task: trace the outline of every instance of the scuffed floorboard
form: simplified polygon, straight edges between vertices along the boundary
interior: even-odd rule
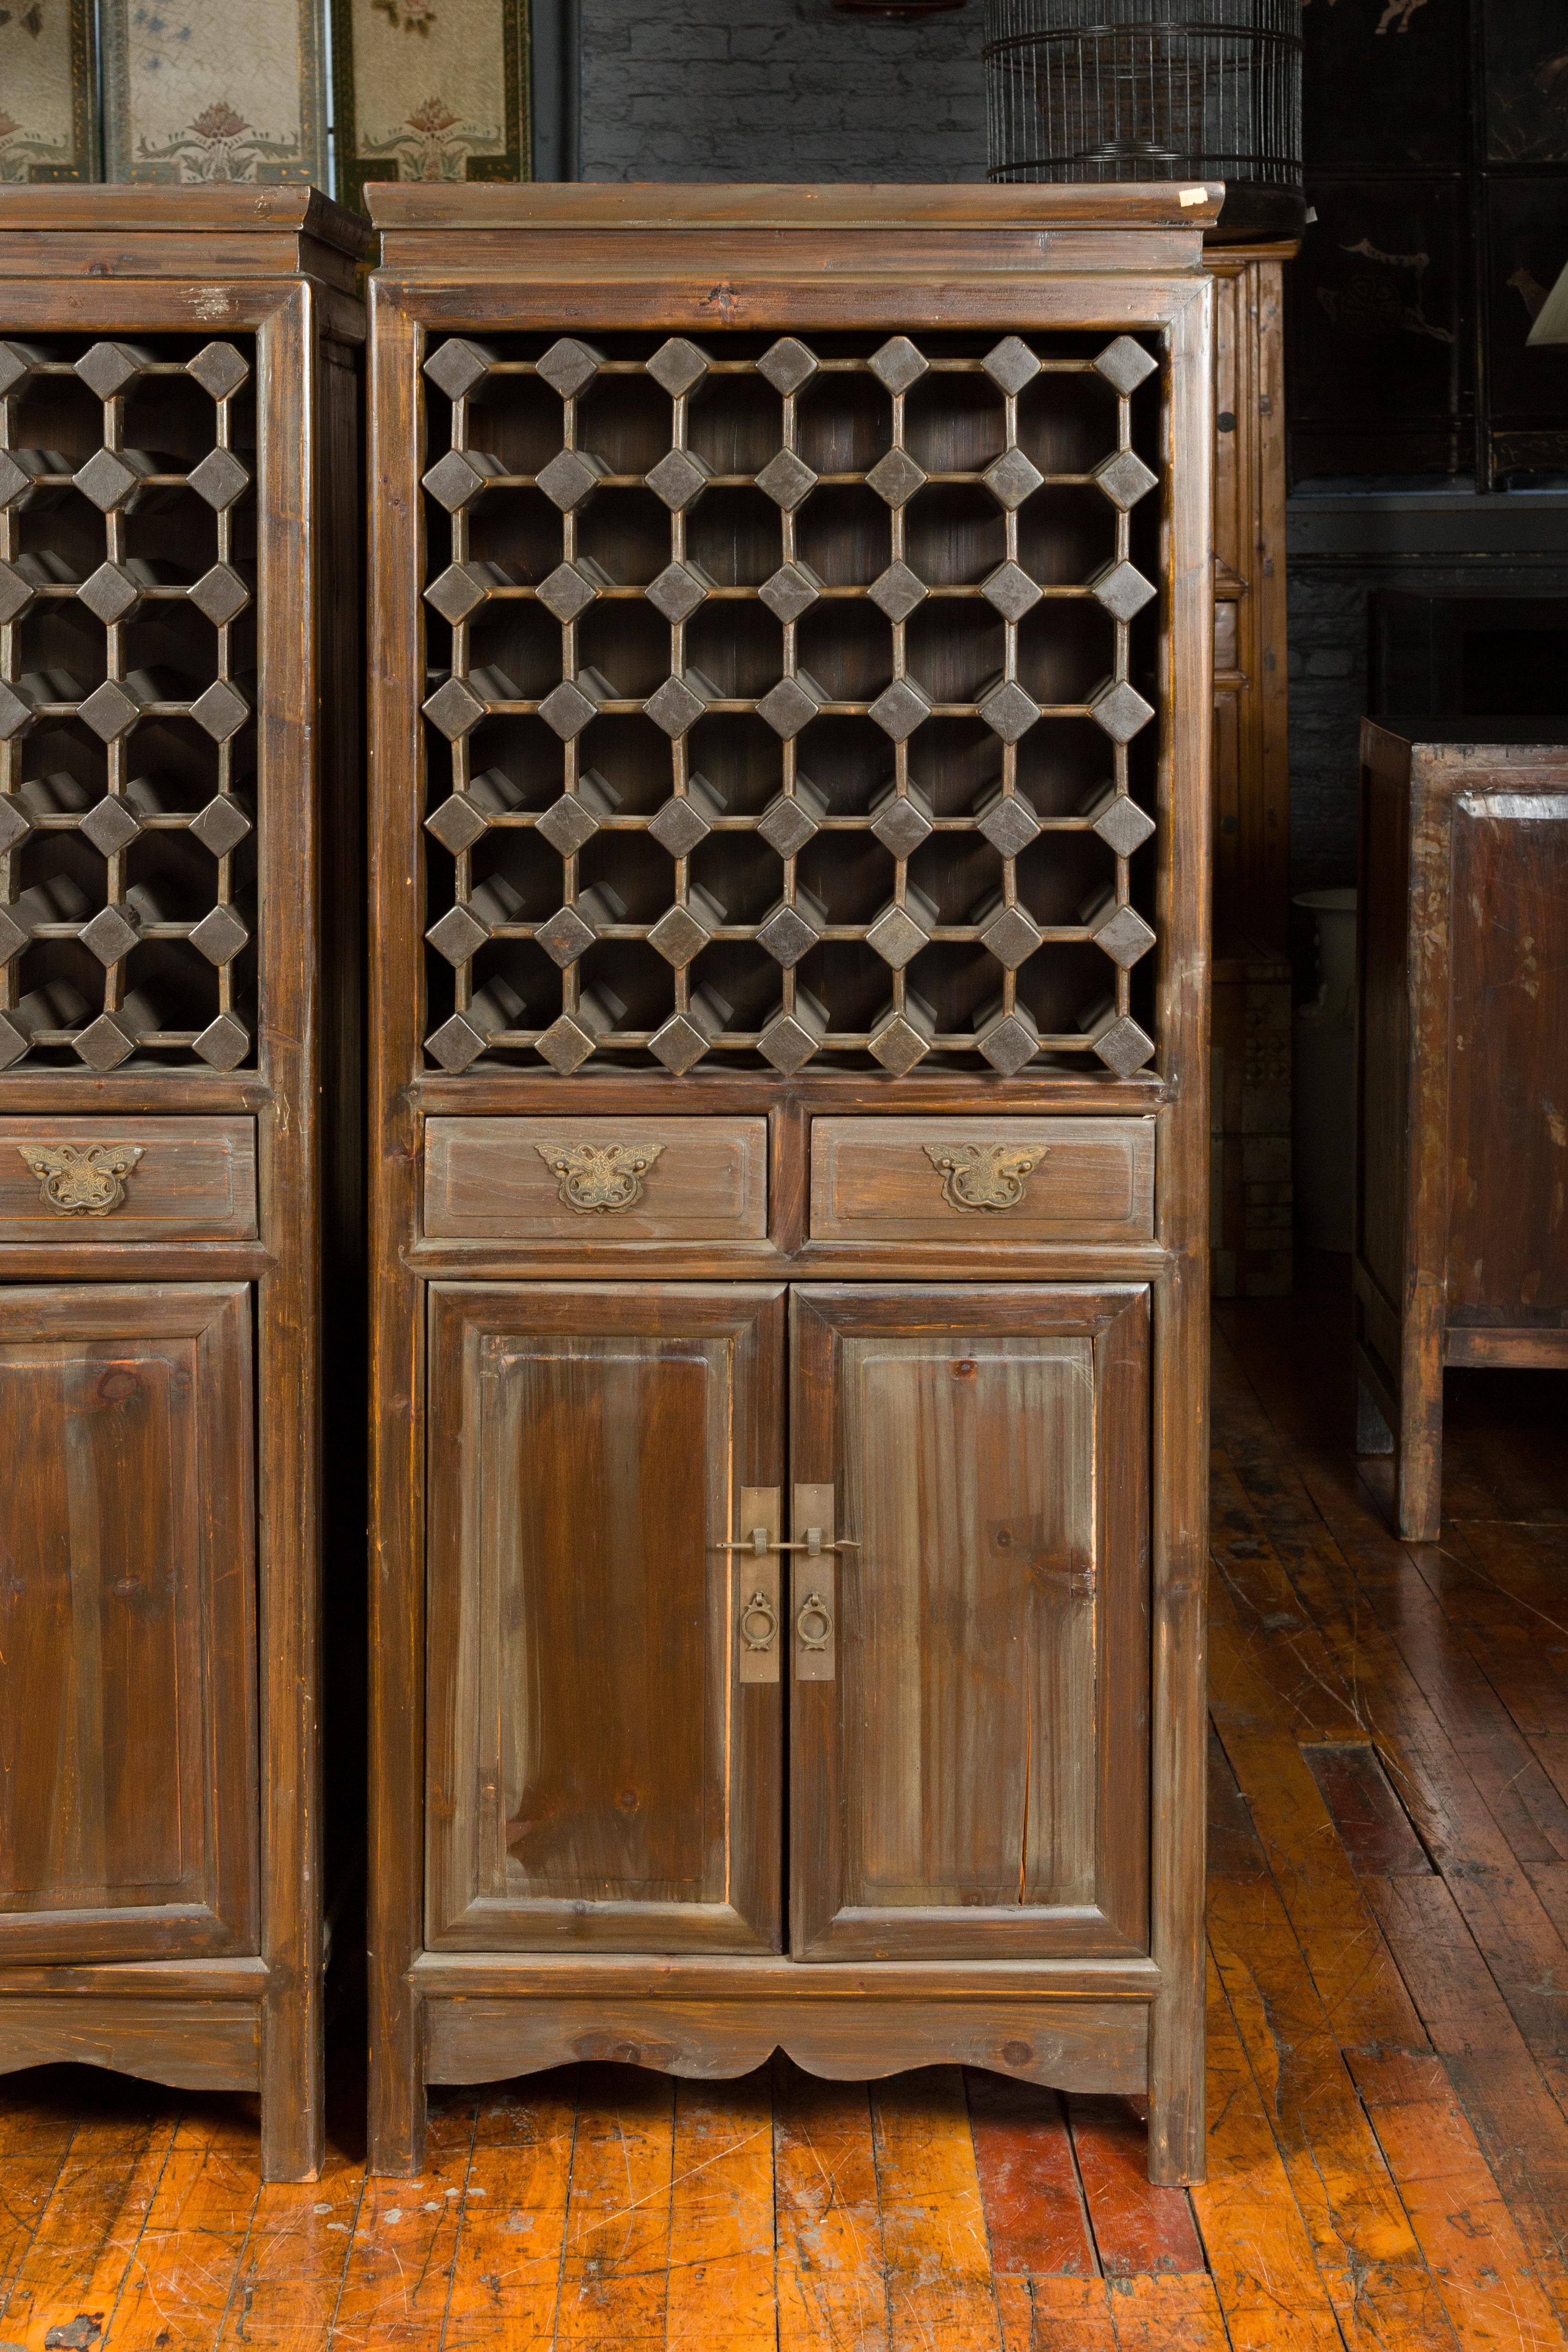
[[[1344,1264],[1306,1259],[1297,1297],[1217,1308],[1211,1661],[1209,2179],[1192,2193],[1149,2189],[1137,2109],[939,2067],[872,2085],[813,2081],[781,2056],[737,2084],[684,2083],[603,2063],[436,2097],[422,2179],[367,2183],[358,2153],[359,2087],[340,2084],[339,2133],[322,2181],[302,2189],[261,2186],[248,2102],[179,2095],[65,2067],[0,2080],[0,2352],[1496,2352],[1568,2351],[1568,1375],[1450,1375],[1442,1543],[1405,1546],[1387,1532],[1387,1465],[1353,1458]]]

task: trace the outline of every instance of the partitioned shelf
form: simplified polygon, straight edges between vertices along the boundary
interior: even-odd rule
[[[1148,893],[1158,756],[1161,361],[1141,338],[1076,332],[1030,334],[601,335],[592,341],[524,334],[434,340],[426,364],[428,1056],[447,1072],[499,1065],[775,1067],[992,1068],[1006,1075],[1071,1055],[1128,1076],[1154,1055],[1140,968],[1155,940]]]
[[[79,1066],[104,1072],[130,1062],[233,1069],[253,1058],[255,975],[252,939],[256,751],[255,401],[253,339],[163,335],[122,341],[64,336],[0,342],[0,1067]]]

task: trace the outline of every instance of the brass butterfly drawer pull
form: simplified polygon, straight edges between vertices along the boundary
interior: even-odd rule
[[[55,1214],[62,1216],[108,1216],[127,1200],[125,1181],[142,1156],[142,1148],[120,1144],[76,1145],[65,1142],[45,1145],[19,1144],[16,1148],[22,1160],[40,1182],[41,1199]]]
[[[630,1210],[642,1200],[645,1178],[664,1149],[663,1143],[559,1145],[539,1143],[535,1149],[559,1180],[559,1197],[563,1204],[580,1213],[611,1213]]]
[[[1029,1178],[1047,1155],[1050,1146],[1024,1147],[1006,1142],[969,1142],[923,1146],[928,1159],[943,1179],[942,1196],[948,1205],[959,1211],[1006,1212],[1022,1203]]]

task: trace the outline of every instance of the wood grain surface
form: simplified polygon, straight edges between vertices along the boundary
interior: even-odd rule
[[[147,1958],[256,1948],[256,1905],[253,1390],[249,1293],[243,1286],[0,1287],[0,1457],[19,1470],[7,1507],[0,1682],[0,1956],[9,1962]]]
[[[815,1118],[811,1125],[810,1230],[813,1240],[894,1244],[915,1239],[989,1247],[1023,1241],[1143,1240],[1153,1238],[1154,1123],[1149,1121],[992,1118]],[[988,1150],[1034,1158],[1016,1202],[994,1208],[967,1207],[945,1196],[943,1160],[960,1166]]]
[[[556,1118],[430,1119],[425,1128],[423,1232],[432,1238],[584,1242],[680,1241],[742,1242],[763,1239],[768,1232],[768,1137],[766,1121],[629,1117],[617,1120],[572,1113]],[[636,1203],[602,1212],[579,1209],[561,1198],[561,1179],[551,1163],[563,1153],[585,1147],[598,1150],[657,1149]]]
[[[0,1118],[0,1243],[121,1243],[253,1238],[258,1232],[254,1122],[246,1119],[33,1118]],[[124,1181],[125,1200],[105,1214],[65,1216],[44,1197],[41,1181],[23,1156],[22,1147],[46,1147],[66,1143],[78,1152],[95,1146],[130,1146],[141,1155]]]
[[[1139,1469],[1147,1442],[1147,1298],[1143,1291],[800,1286],[794,1291],[794,1475],[839,1483],[841,1531],[856,1544],[839,1565],[841,1668],[837,1681],[797,1687],[791,1710],[792,1948],[800,1957],[1009,1958],[1145,1949],[1147,1538]]]
[[[727,1553],[736,1486],[779,1484],[783,1299],[779,1288],[669,1286],[434,1286],[432,1294],[432,1536],[429,1943],[433,1948],[765,1949],[780,1933],[781,1696],[779,1684],[736,1686],[744,1559]]]

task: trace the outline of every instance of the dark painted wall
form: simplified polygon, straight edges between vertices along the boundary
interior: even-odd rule
[[[580,172],[587,180],[945,181],[984,178],[986,152],[980,0],[922,24],[837,15],[826,0],[582,0]]]

